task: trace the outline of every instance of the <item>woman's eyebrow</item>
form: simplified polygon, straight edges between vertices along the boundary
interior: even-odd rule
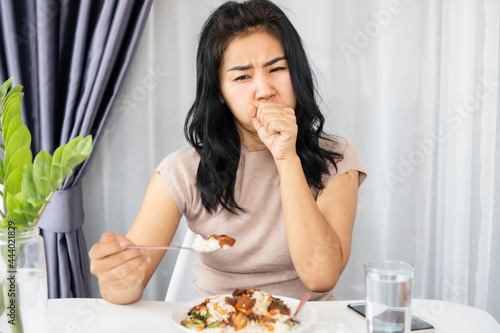
[[[286,60],[285,56],[280,56],[278,57],[277,57],[265,63],[264,66],[265,67],[275,64],[275,63],[280,61],[282,60]]]
[[[244,71],[249,69],[253,67],[253,65],[242,65],[240,66],[234,66],[228,69],[228,73],[230,71]],[[284,56],[281,56],[277,57],[264,63],[264,67],[266,67],[274,64],[282,60],[286,60],[286,57]]]

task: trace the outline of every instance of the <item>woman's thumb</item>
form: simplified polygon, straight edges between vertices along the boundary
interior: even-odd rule
[[[257,107],[253,104],[249,104],[248,109],[248,113],[251,118],[255,118],[257,115]]]

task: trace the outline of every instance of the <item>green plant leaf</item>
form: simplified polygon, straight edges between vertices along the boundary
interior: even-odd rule
[[[12,143],[6,147],[8,147],[5,151],[4,162],[3,160],[4,169],[7,174],[12,170],[19,166],[23,166],[28,163],[31,163],[32,154],[30,148],[31,140],[31,136],[29,131],[26,126],[21,126],[12,136],[12,141],[7,142]],[[14,159],[14,163],[11,163],[12,159]]]
[[[5,104],[1,104],[0,104],[2,111],[1,117],[2,127],[8,127],[6,126],[7,124],[6,123],[14,117],[16,110],[20,112],[22,110],[19,108],[15,108],[15,107],[11,105],[8,109]],[[5,103],[5,99],[4,102]]]
[[[60,165],[60,166],[62,173],[62,179],[59,181],[61,182],[67,177],[71,175],[73,171],[72,169],[67,167],[63,165]]]
[[[8,148],[5,152],[5,162],[4,160],[5,165],[8,165],[10,160],[15,152],[24,148],[30,149],[31,140],[31,136],[29,131],[26,126],[22,126],[17,130],[13,134],[11,138],[8,142]],[[30,160],[29,162],[31,162],[31,158]]]
[[[14,105],[20,105],[23,97],[24,93],[19,91],[19,89],[15,89],[14,91],[9,92],[3,101],[3,109],[6,110],[10,107]]]
[[[9,219],[7,218],[5,218],[1,220],[0,223],[0,228],[7,228],[9,225]]]
[[[22,167],[18,167],[7,175],[4,186],[4,193],[9,193],[13,195],[15,195],[20,192],[23,173],[23,169]]]
[[[29,222],[37,223],[52,193],[60,187],[65,178],[71,175],[74,168],[81,164],[92,152],[92,139],[90,135],[84,138],[80,136],[72,140],[67,144],[56,149],[53,156],[44,151],[39,152],[32,163],[31,140],[31,135],[28,128],[23,124],[21,106],[24,95],[22,86],[18,85],[8,90],[14,78],[9,78],[0,88],[0,129],[3,142],[0,142],[0,147],[4,152],[4,160],[0,160],[0,181],[4,186],[3,200],[5,216],[0,222],[0,228],[5,226],[9,221],[13,221],[16,226],[27,226]]]
[[[59,146],[54,152],[52,159],[50,174],[50,181],[55,182],[59,183],[59,182],[62,177],[61,161],[63,149],[64,149],[64,146]]]
[[[32,156],[31,150],[27,147],[23,147],[12,154],[6,154],[4,164],[6,175],[8,175],[14,170],[19,167],[23,168],[27,163],[31,164]]]
[[[8,211],[6,203],[6,196],[7,194],[11,194],[13,196],[20,192],[22,179],[23,169],[21,168],[17,168],[9,174],[7,175],[7,179],[5,180],[4,189],[4,208],[5,212],[9,212]]]
[[[37,198],[26,198],[25,200],[34,208],[34,212],[37,213],[38,213],[42,206],[49,202],[48,200]],[[33,218],[29,220],[33,222]],[[34,215],[35,218],[37,214]]]
[[[0,100],[1,102],[4,98],[11,83],[12,83],[14,79],[15,78],[11,77],[3,83],[0,87]]]
[[[49,181],[51,187],[55,190],[59,190],[62,186],[62,182],[64,179],[64,177],[63,179],[61,175],[60,181],[56,181],[51,179]]]
[[[60,165],[61,164],[55,164],[53,161],[51,165],[51,170],[50,177],[51,187],[54,187],[54,183],[57,188],[59,185],[59,181],[63,178],[62,175],[62,169]]]
[[[54,186],[52,186],[52,182],[51,182],[50,178],[44,177],[35,177],[35,180],[40,183],[45,187],[50,188],[49,195],[52,190],[55,191],[58,189],[57,184]],[[48,195],[44,196],[47,197]]]
[[[73,155],[73,153],[77,146],[79,142],[83,140],[82,136],[77,136],[62,147],[64,147],[61,159],[61,164],[65,166],[68,166],[67,162]]]
[[[17,127],[22,127],[21,108],[19,107],[17,108],[11,108],[8,113],[4,111],[2,115],[2,127],[4,144],[7,145],[7,140],[9,128],[11,124],[12,121],[16,121],[16,124],[21,124]]]
[[[10,91],[9,91],[5,97],[6,100],[10,98],[13,94],[20,92],[23,88],[23,86],[19,85],[14,86]]]
[[[16,197],[10,193],[6,193],[6,195],[4,194],[5,199],[6,197],[5,204],[5,212],[6,210],[8,220],[13,221],[17,224],[19,225],[23,225],[27,224],[28,220],[27,222],[25,215],[22,212],[22,205]]]
[[[36,156],[34,160],[33,167],[33,176],[37,190],[41,197],[46,198],[51,192],[57,190],[52,188],[50,181],[50,173],[52,160],[52,156],[47,152],[42,150]]]
[[[65,165],[70,168],[73,169],[79,165],[91,154],[92,150],[92,137],[89,135],[83,139],[78,141],[78,144],[73,148],[68,157],[65,161]],[[63,162],[64,160],[64,154],[63,156]]]
[[[27,131],[27,127],[23,125],[23,124],[22,120],[20,116],[14,118],[9,122],[8,131],[4,137],[5,139],[4,143],[9,146],[10,141],[16,132],[17,132],[24,127],[25,127]],[[27,132],[30,143],[31,141],[31,135],[28,130]]]
[[[19,209],[15,208],[15,213],[24,215],[24,220],[28,222],[32,222],[35,218],[36,217],[41,206],[37,208],[33,206],[29,201],[28,203],[28,198],[25,193],[24,194],[21,190],[15,197],[19,202],[21,204],[21,208]]]
[[[38,199],[41,197],[36,187],[35,182],[33,175],[33,165],[29,162],[23,169],[22,181],[21,186],[21,194],[22,194],[21,198],[23,202],[27,201],[31,198]]]
[[[2,105],[3,113],[7,114],[11,112],[13,110],[20,109],[20,107],[22,100],[24,96],[24,93],[20,92],[14,92],[4,99]],[[4,120],[2,117],[2,122],[3,124]]]
[[[80,136],[77,136],[71,140],[63,146],[63,150],[61,158],[61,164],[66,165],[66,162],[72,154],[73,151],[81,140],[83,140],[84,139]]]
[[[22,192],[15,197],[21,203],[22,207],[21,209],[16,209],[15,212],[16,213],[20,215],[23,214],[26,222],[33,222],[37,216],[41,206],[36,207],[31,204],[31,203],[27,201],[26,197],[22,195]]]

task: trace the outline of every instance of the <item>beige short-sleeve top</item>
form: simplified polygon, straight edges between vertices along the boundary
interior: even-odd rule
[[[272,156],[268,150],[264,151],[249,152],[242,145],[239,166],[228,166],[228,172],[236,172],[235,199],[240,206],[246,209],[246,213],[232,214],[224,210],[211,215],[203,206],[196,184],[196,176],[200,157],[193,147],[182,149],[171,154],[162,161],[156,170],[162,176],[171,192],[181,214],[185,216],[189,228],[195,233],[206,237],[211,234],[225,234],[237,239],[234,247],[228,250],[199,254],[200,259],[194,270],[196,278],[192,283],[193,290],[201,297],[212,295],[230,293],[235,289],[245,289],[256,288],[275,295],[299,298],[308,290],[301,282],[293,265],[288,246],[280,199],[280,181],[277,169]],[[343,154],[344,159],[337,163],[338,172],[330,164],[330,174],[323,177],[325,183],[332,178],[352,170],[360,171],[359,186],[366,179],[366,172],[355,147],[343,139],[333,138],[336,143],[335,149]],[[312,293],[312,300],[334,300],[333,291],[323,293]],[[313,196],[317,194],[312,190]]]

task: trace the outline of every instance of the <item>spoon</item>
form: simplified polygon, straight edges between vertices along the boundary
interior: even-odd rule
[[[188,247],[170,246],[141,246],[129,245],[125,248],[130,249],[151,249],[170,250],[180,250],[180,249],[196,251],[192,248]]]
[[[222,249],[226,249],[233,246],[236,241],[230,237],[226,235],[211,235],[208,240],[199,235],[196,235],[192,244],[192,247],[174,246],[151,246],[133,245],[129,245],[125,248],[134,249],[148,249],[171,250],[190,250],[196,252],[202,252],[204,253],[216,251]]]
[[[297,324],[300,324],[300,320],[297,319],[297,316],[299,312],[302,308],[304,304],[308,301],[311,296],[311,294],[309,293],[305,293],[302,298],[294,314],[294,315],[288,320]]]
[[[200,252],[204,253],[213,252],[219,250],[224,248],[211,249],[201,251],[190,247],[172,246],[144,246],[138,245],[140,246],[133,245],[129,245],[125,248],[130,249],[135,249],[156,250],[190,250],[194,252]]]

